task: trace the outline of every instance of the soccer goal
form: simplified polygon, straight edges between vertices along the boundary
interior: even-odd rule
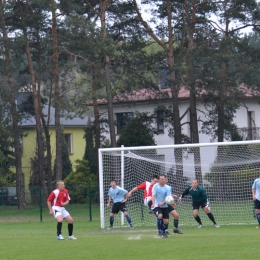
[[[169,180],[168,184],[172,187],[174,193],[179,196],[185,188],[191,184],[192,179],[197,179],[199,183],[206,191],[210,201],[211,206],[211,210],[214,215],[216,220],[220,225],[237,224],[256,224],[254,213],[252,195],[252,183],[260,174],[260,141],[243,141],[239,142],[208,143],[158,146],[134,147],[108,148],[99,149],[99,173],[101,229],[109,226],[109,215],[111,208],[106,208],[106,205],[108,197],[107,193],[110,187],[110,179],[116,179],[118,185],[129,191],[136,186],[144,181],[150,181],[153,174],[159,174],[163,173],[167,175]],[[155,216],[149,212],[148,208],[143,203],[143,191],[136,191],[126,204],[134,226],[155,226]],[[190,196],[186,196],[181,203],[177,204],[176,209],[180,216],[180,225],[197,225],[192,215],[191,202]],[[128,223],[124,221],[122,214],[118,214],[115,218],[114,226],[128,227]],[[204,225],[213,225],[201,209],[200,210],[200,215]],[[170,217],[170,223],[172,223],[172,217]]]

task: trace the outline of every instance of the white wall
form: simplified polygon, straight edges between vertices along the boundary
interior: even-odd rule
[[[248,127],[248,112],[246,111],[251,111],[255,112],[255,123],[256,123],[255,127],[260,127],[260,106],[256,100],[250,99],[246,99],[244,102],[245,106],[240,106],[237,110],[235,114],[234,121],[238,128]],[[116,120],[116,113],[133,112],[153,112],[155,108],[161,104],[157,102],[141,102],[139,103],[130,104],[124,103],[114,105],[114,120]],[[169,129],[165,128],[164,132],[154,136],[157,145],[165,145],[174,144],[174,140],[168,136],[168,130]],[[203,112],[207,112],[204,106],[201,102],[198,102],[197,105],[198,114],[198,118],[205,119]],[[181,102],[179,107],[180,109],[180,116],[185,112],[189,105],[189,100]],[[200,143],[206,143],[211,141],[211,136],[205,134],[199,133]],[[189,136],[189,124],[185,124],[183,127],[183,133]],[[103,105],[100,109],[100,114],[106,113],[107,108]],[[181,123],[189,121],[189,114],[190,113],[186,114]],[[161,105],[169,106],[171,102],[165,102]],[[202,126],[202,122],[198,122],[199,128]],[[107,133],[106,138],[109,139],[109,135]],[[107,116],[106,114],[103,115]]]

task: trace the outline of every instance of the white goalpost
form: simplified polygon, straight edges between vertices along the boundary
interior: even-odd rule
[[[116,179],[117,185],[129,191],[144,181],[149,181],[154,174],[159,174],[163,173],[168,176],[169,184],[172,188],[174,193],[179,196],[185,188],[189,186],[192,180],[196,178],[201,186],[205,189],[209,198],[211,206],[211,210],[216,220],[220,225],[241,224],[257,224],[254,214],[252,195],[252,183],[260,174],[260,140],[254,141],[190,144],[158,146],[132,147],[104,148],[99,149],[99,177],[100,199],[100,212],[101,228],[109,227],[109,214],[112,208],[106,208],[108,196],[107,194],[110,187],[110,179]],[[128,200],[126,204],[129,214],[135,227],[142,226],[156,226],[154,215],[149,213],[148,209],[143,203],[143,191],[137,191]],[[176,207],[180,217],[179,225],[197,225],[192,215],[190,196],[186,196]],[[129,227],[128,223],[124,223],[124,218],[122,214],[115,215],[114,227]],[[204,225],[213,225],[205,214],[201,211],[200,216]],[[172,223],[172,217],[170,217],[170,223]]]

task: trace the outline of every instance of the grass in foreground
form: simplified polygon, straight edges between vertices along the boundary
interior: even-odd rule
[[[173,258],[178,260],[185,259],[241,259],[252,259],[259,254],[259,248],[257,242],[257,238],[260,234],[260,230],[251,225],[243,226],[222,226],[218,229],[213,226],[206,226],[201,229],[194,227],[182,227],[183,235],[173,234],[167,239],[158,238],[156,230],[140,230],[142,229],[131,230],[127,228],[119,228],[111,231],[105,230],[101,230],[99,226],[99,221],[94,221],[90,222],[81,220],[75,223],[74,235],[79,239],[73,241],[67,239],[67,224],[63,223],[63,234],[66,240],[62,241],[56,240],[56,220],[38,223],[36,222],[0,223],[1,236],[0,251],[0,260],[22,260],[53,259],[57,260],[72,259],[127,259],[160,259]]]
[[[0,207],[0,260],[36,260],[49,259],[58,260],[71,259],[75,260],[80,259],[115,260],[120,259],[129,260],[137,259],[135,260],[144,259],[157,260],[171,258],[181,260],[193,259],[208,260],[220,259],[227,260],[237,259],[242,260],[253,259],[259,254],[259,250],[257,240],[260,235],[260,229],[256,229],[256,220],[252,219],[255,225],[224,225],[219,228],[215,228],[211,223],[205,221],[205,225],[202,229],[198,229],[193,219],[192,226],[179,226],[184,235],[173,234],[167,239],[158,238],[157,234],[156,227],[142,228],[137,227],[133,230],[126,228],[116,228],[111,231],[100,229],[99,211],[99,207],[93,207],[93,221],[89,221],[89,211],[87,205],[68,205],[67,209],[75,219],[74,234],[78,239],[73,241],[67,239],[67,222],[63,223],[63,234],[66,240],[60,242],[56,238],[56,221],[53,217],[49,215],[47,208],[43,209],[43,222],[39,221],[39,209],[36,207],[29,207],[25,210],[21,211],[13,207]],[[172,220],[169,227],[172,231]]]

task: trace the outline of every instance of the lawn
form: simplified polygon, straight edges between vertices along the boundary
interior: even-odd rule
[[[39,209],[32,207],[22,211],[18,210],[14,207],[0,207],[0,229],[1,235],[0,252],[0,260],[6,260],[53,259],[58,260],[71,259],[75,260],[80,259],[104,259],[108,260],[113,259],[164,259],[169,258],[178,259],[229,259],[253,259],[259,254],[259,250],[257,242],[260,234],[260,230],[255,228],[257,225],[223,225],[219,228],[215,228],[212,224],[208,223],[200,230],[195,226],[181,226],[184,235],[171,234],[169,238],[164,239],[160,238],[156,235],[156,227],[137,227],[133,230],[126,228],[116,228],[112,231],[100,229],[99,210],[97,206],[92,209],[92,221],[89,220],[89,208],[81,205],[68,205],[68,209],[75,220],[74,229],[74,234],[78,239],[74,241],[67,239],[67,224],[63,224],[63,234],[66,239],[63,241],[56,240],[56,222],[54,218],[48,214],[48,210],[44,208],[42,221],[39,220]],[[170,226],[172,229],[172,222]]]

